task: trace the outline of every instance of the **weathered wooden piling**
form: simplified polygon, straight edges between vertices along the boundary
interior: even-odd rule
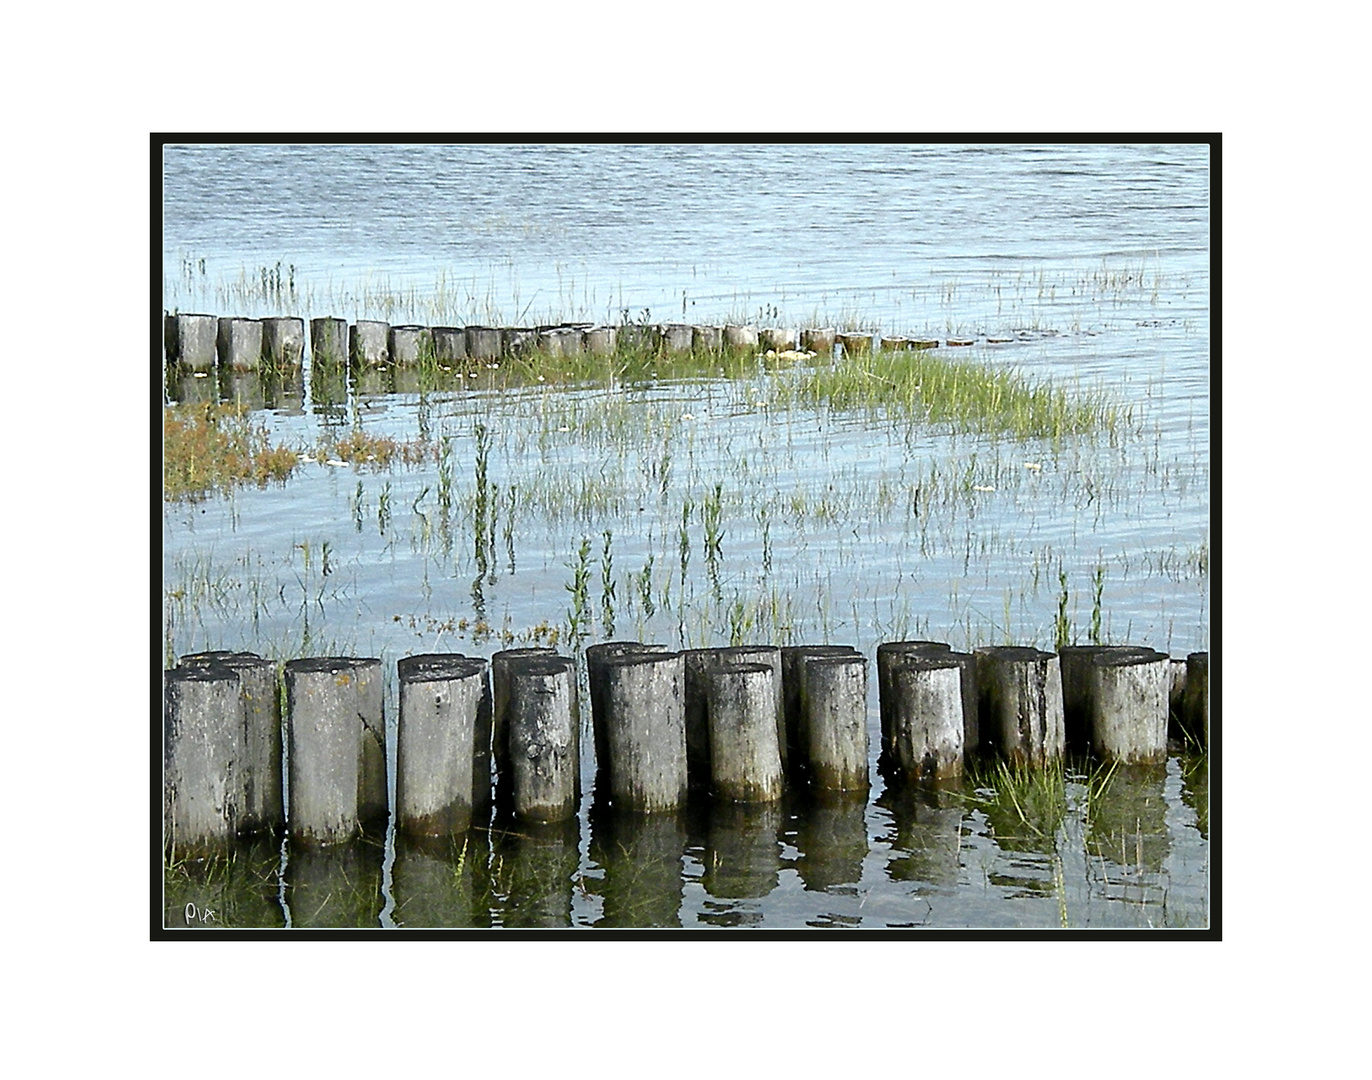
[[[683,662],[679,653],[642,653],[613,656],[602,663],[610,801],[614,809],[647,812],[675,810],[686,802],[688,779],[684,724]]]
[[[223,664],[203,664],[169,670],[164,675],[164,848],[175,853],[202,854],[222,850],[236,838],[242,824],[245,800],[247,759],[244,750],[244,701],[239,673]]]
[[[1091,704],[1093,696],[1092,670],[1097,660],[1109,656],[1150,656],[1155,653],[1153,649],[1132,645],[1076,645],[1061,647],[1058,652],[1061,673],[1064,719],[1065,749],[1083,754],[1091,746]]]
[[[520,327],[503,327],[499,329],[500,343],[500,356],[509,358],[526,357],[538,352],[541,346],[541,331],[534,328]]]
[[[465,331],[466,355],[471,359],[484,362],[495,361],[501,356],[502,346],[502,333],[499,328],[482,326],[466,326]]]
[[[692,326],[692,349],[696,354],[711,355],[720,353],[723,348],[723,328],[719,326]]]
[[[725,350],[735,352],[755,351],[758,347],[759,339],[758,327],[728,324],[723,327],[723,345]]]
[[[982,739],[992,744],[1012,763],[1039,766],[1060,758],[1064,749],[1064,733],[1062,683],[1057,655],[1030,647],[997,646],[976,649],[976,671]]]
[[[278,370],[298,366],[301,362],[305,344],[305,328],[303,319],[296,317],[272,317],[262,319],[262,358],[272,367]]]
[[[913,342],[911,338],[902,336],[897,336],[887,337],[878,335],[879,348],[885,351],[905,351],[913,348]]]
[[[326,364],[342,366],[346,363],[348,355],[348,325],[345,319],[333,317],[320,317],[310,319],[310,350],[312,365]]]
[[[217,327],[217,351],[220,370],[242,372],[258,370],[263,352],[263,326],[261,320],[236,317],[220,317]]]
[[[823,791],[861,791],[868,787],[868,738],[866,722],[867,658],[855,652],[847,655],[806,656],[801,664],[804,742],[807,774],[811,788]]]
[[[951,652],[951,646],[946,643],[926,640],[907,640],[881,643],[877,646],[876,655],[882,755],[890,755],[894,749],[894,723],[895,689],[891,676],[893,667],[907,656],[937,655]]]
[[[938,341],[935,339],[923,339],[913,338],[911,341],[911,348],[918,350],[930,350],[938,347]]]
[[[284,670],[287,698],[286,731],[289,783],[288,825],[292,839],[304,843],[333,844],[352,840],[375,812],[375,747],[381,749],[381,780],[384,799],[384,733],[380,713],[380,661],[333,657],[299,659],[287,662]]]
[[[800,336],[801,347],[806,350],[821,355],[831,354],[837,338],[837,331],[833,328],[808,328],[801,331]]]
[[[719,661],[717,648],[682,650],[683,672],[683,697],[684,723],[688,768],[688,778],[693,788],[707,789],[711,778],[710,759],[710,739],[708,723],[708,673]]]
[[[511,799],[515,815],[523,821],[550,823],[570,820],[577,814],[579,799],[579,720],[576,667],[571,658],[555,656],[527,656],[510,664],[507,702]]]
[[[613,326],[595,326],[585,331],[583,335],[583,349],[588,354],[599,357],[613,355],[617,348],[617,329]]]
[[[350,361],[354,366],[371,367],[388,364],[390,360],[390,325],[383,321],[358,319],[350,329],[349,351]]]
[[[434,355],[433,336],[431,331],[428,327],[416,325],[391,326],[388,333],[388,350],[391,362],[396,365],[411,367],[419,365]]]
[[[844,355],[853,357],[870,355],[872,348],[872,333],[840,333],[836,335],[837,343],[842,347]]]
[[[502,794],[509,794],[509,705],[511,670],[513,665],[531,658],[545,658],[558,656],[556,650],[550,647],[523,647],[495,652],[490,658],[493,709],[492,714],[492,754],[499,789]]]
[[[607,739],[605,664],[617,657],[647,653],[666,653],[666,645],[646,644],[634,641],[610,641],[589,646],[585,651],[585,657],[592,718],[593,738],[597,775],[604,774],[608,768],[609,754]]]
[[[284,828],[282,732],[276,663],[250,652],[213,651],[184,655],[179,662],[182,667],[224,666],[238,673],[243,698],[242,769],[244,780],[244,799],[239,831],[277,833]]]
[[[765,350],[773,350],[778,352],[795,349],[797,342],[797,331],[792,328],[782,328],[770,327],[759,330],[759,346]]]
[[[439,364],[452,365],[465,360],[467,356],[465,330],[459,327],[435,326],[431,330],[434,357]]]
[[[1089,672],[1088,710],[1091,748],[1102,761],[1126,764],[1147,764],[1166,761],[1170,679],[1170,662],[1165,653],[1146,651],[1097,655],[1092,661]]]
[[[945,653],[902,654],[888,673],[892,696],[892,751],[898,770],[908,781],[934,782],[952,779],[962,774],[964,763],[964,736],[962,681],[962,665],[950,651]]]
[[[489,757],[482,744],[489,738],[491,702],[486,660],[456,655],[412,657],[399,661],[399,717],[397,723],[397,770],[396,793],[397,828],[412,836],[449,836],[464,832],[479,820],[490,805]]]
[[[708,723],[709,672],[720,663],[762,663],[773,669],[776,692],[775,722],[779,755],[784,769],[787,763],[785,715],[781,694],[782,679],[781,650],[768,644],[686,650],[682,652],[684,676],[684,705],[689,775],[693,787],[708,787],[711,775],[710,759],[711,747]]]
[[[218,318],[212,315],[191,313],[178,313],[169,317],[170,323],[167,333],[168,359],[191,371],[207,372],[214,370],[217,350]]]
[[[660,327],[651,324],[627,323],[617,327],[617,343],[620,351],[648,355],[654,355],[660,351],[661,345]]]
[[[802,645],[780,647],[782,673],[781,688],[786,735],[786,761],[788,770],[802,774],[807,767],[807,737],[804,724],[806,710],[804,696],[804,665],[807,658],[840,655],[856,655],[856,651],[852,646]]]
[[[689,353],[693,349],[694,332],[692,326],[680,324],[663,324],[660,328],[661,349],[664,354],[673,355]]]
[[[766,802],[780,799],[783,789],[783,774],[776,724],[778,689],[775,669],[768,663],[716,662],[707,669],[707,711],[710,752],[711,788],[717,798],[732,802]]]
[[[1183,723],[1193,739],[1200,741],[1201,745],[1208,747],[1210,743],[1209,732],[1209,672],[1208,651],[1189,653],[1186,660],[1186,680],[1183,701]]]
[[[552,356],[567,358],[575,358],[583,353],[583,341],[584,331],[578,327],[560,326],[541,332],[539,336],[540,348]]]

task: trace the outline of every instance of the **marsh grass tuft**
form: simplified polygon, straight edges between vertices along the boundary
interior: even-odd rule
[[[203,499],[213,492],[225,492],[245,483],[263,487],[272,482],[284,483],[299,465],[298,453],[282,445],[272,445],[266,426],[235,405],[197,404],[164,407],[163,446],[164,498],[169,501]]]
[[[1048,382],[1030,382],[1013,369],[945,358],[926,349],[840,357],[831,365],[808,372],[788,388],[780,387],[805,403],[823,402],[837,409],[883,409],[933,423],[950,425],[955,431],[1008,434],[1018,438],[1048,438],[1056,440],[1071,435],[1114,433],[1131,422],[1131,414],[1108,401],[1102,393],[1071,397]]]

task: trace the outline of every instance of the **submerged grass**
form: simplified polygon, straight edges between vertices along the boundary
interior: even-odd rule
[[[272,445],[265,425],[254,421],[244,409],[232,405],[198,404],[165,407],[164,412],[163,456],[164,476],[164,499],[170,501],[203,499],[213,492],[222,492],[247,483],[264,487],[270,482],[285,483],[300,462],[297,452],[282,445]]]

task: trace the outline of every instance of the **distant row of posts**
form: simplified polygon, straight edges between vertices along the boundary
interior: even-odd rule
[[[622,350],[668,355],[802,349],[817,354],[831,354],[837,344],[849,355],[867,355],[876,347],[888,350],[967,346],[977,343],[975,338],[928,339],[821,328],[796,329],[739,325],[639,324],[602,325],[573,323],[524,327],[391,325],[385,321],[359,320],[350,325],[343,318],[325,317],[310,319],[308,345],[313,364],[416,367],[428,360],[444,366],[493,362],[537,351],[550,356],[608,356]],[[216,368],[236,372],[257,371],[263,364],[278,371],[301,364],[306,347],[306,323],[299,317],[242,318],[190,313],[165,314],[164,344],[167,361],[189,371],[208,372]],[[995,344],[1009,339],[986,339]]]
[[[536,826],[575,818],[581,802],[581,726],[577,662],[548,647],[500,651],[489,659],[430,653],[399,660],[395,804],[388,806],[385,714],[380,659],[339,657],[296,659],[283,667],[249,652],[211,652],[189,655],[165,675],[164,836],[169,849],[184,854],[217,849],[244,835],[287,831],[299,844],[328,845],[384,833],[392,811],[399,831],[414,837],[457,836],[498,816]],[[678,810],[693,796],[733,803],[774,803],[789,784],[821,799],[866,798],[869,786],[867,716],[868,658],[847,645],[756,646],[670,651],[665,646],[623,641],[591,645],[584,654],[598,795],[613,812],[645,814]],[[937,641],[903,641],[881,644],[876,653],[881,742],[878,764],[889,783],[925,785],[957,780],[970,754],[993,753],[1026,768],[1044,767],[1073,750],[1125,765],[1158,763],[1166,758],[1170,716],[1183,736],[1204,747],[1209,741],[1208,652],[1182,660],[1136,645],[1067,647],[1057,654],[1026,647],[989,647],[962,654]]]

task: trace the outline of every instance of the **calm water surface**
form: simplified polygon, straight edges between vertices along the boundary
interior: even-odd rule
[[[1102,389],[1133,415],[1126,433],[1046,444],[779,401],[777,377],[517,392],[364,380],[247,393],[275,440],[311,453],[354,428],[429,447],[421,464],[382,471],[307,462],[285,486],[164,507],[164,659],[203,648],[247,648],[275,658],[332,653],[383,656],[451,649],[481,656],[557,632],[567,653],[572,581],[582,550],[590,582],[581,643],[626,636],[685,648],[744,641],[852,643],[871,657],[880,640],[934,636],[961,648],[1008,640],[1052,646],[1064,585],[1074,637],[1147,644],[1179,656],[1209,646],[1209,167],[1206,147],[296,147],[168,147],[164,160],[164,306],[220,314],[370,317],[427,323],[660,320],[864,326],[892,333],[1010,338],[958,353],[1081,393]],[[182,925],[184,904],[212,894],[243,924],[686,926],[1205,926],[1209,913],[1207,762],[1178,748],[1162,771],[1119,777],[1088,813],[1083,786],[1071,782],[1059,814],[1029,825],[976,796],[896,797],[874,772],[872,798],[855,806],[706,812],[634,823],[601,818],[588,797],[575,829],[553,835],[478,833],[449,851],[387,845],[314,860],[248,852],[227,879],[169,878],[168,925]],[[473,533],[478,444],[484,437],[495,524],[481,544]],[[707,559],[705,506],[713,500],[723,544]]]

